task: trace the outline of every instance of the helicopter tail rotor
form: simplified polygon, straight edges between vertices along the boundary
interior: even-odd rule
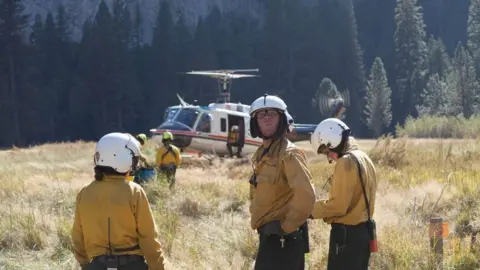
[[[343,113],[344,112],[346,107],[350,104],[350,99],[348,90],[340,93],[340,95],[334,98],[323,95],[319,95],[318,97],[318,101],[320,112],[324,115],[328,115],[329,117],[340,118]]]

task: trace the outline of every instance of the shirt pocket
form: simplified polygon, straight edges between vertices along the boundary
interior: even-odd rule
[[[270,164],[266,163],[259,174],[256,178],[257,184],[255,195],[255,204],[259,206],[270,206],[275,202],[276,198],[276,187],[277,167]]]

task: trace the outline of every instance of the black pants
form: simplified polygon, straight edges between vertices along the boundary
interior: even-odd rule
[[[267,236],[260,234],[260,242],[254,269],[257,270],[303,270],[305,264],[304,245],[301,233],[297,231],[285,237],[284,246],[281,245],[280,236],[275,235]]]
[[[369,245],[370,239],[366,223],[362,223],[352,226],[353,225],[332,224],[330,238],[327,270],[366,270],[368,269],[370,254],[370,249]]]
[[[169,184],[169,188],[172,189],[173,189],[174,186],[176,181],[176,167],[172,167],[168,166],[162,167],[162,165],[159,169],[159,173],[158,176],[162,176],[161,175],[165,176],[166,179]]]
[[[233,151],[232,147],[235,146],[237,147],[237,151],[236,155],[239,159],[241,156],[242,148],[244,147],[237,145],[233,143],[227,143],[227,148],[229,152],[231,158],[232,156],[233,158]]]
[[[148,266],[144,260],[137,260],[132,262],[128,262],[124,264],[119,264],[117,268],[117,270],[149,270]],[[82,270],[105,270],[107,269],[107,265],[102,261],[93,259],[92,262],[82,267]]]

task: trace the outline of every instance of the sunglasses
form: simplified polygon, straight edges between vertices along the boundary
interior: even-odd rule
[[[258,119],[262,119],[266,117],[267,116],[271,117],[275,117],[279,115],[279,111],[277,110],[262,110],[257,113],[257,117]]]

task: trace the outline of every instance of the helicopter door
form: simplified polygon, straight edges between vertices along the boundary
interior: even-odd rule
[[[237,145],[241,147],[245,146],[244,145],[245,139],[245,128],[244,117],[240,116],[232,115],[228,115],[228,131],[230,131],[232,126],[236,125],[239,129],[239,140],[237,141]]]

